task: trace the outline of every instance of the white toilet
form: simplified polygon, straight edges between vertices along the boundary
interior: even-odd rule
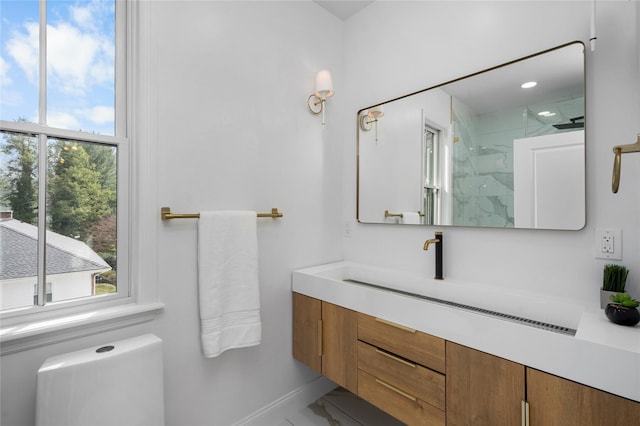
[[[164,402],[162,340],[151,333],[141,336],[48,358],[38,371],[37,382],[36,425],[75,426],[109,426],[164,425]]]

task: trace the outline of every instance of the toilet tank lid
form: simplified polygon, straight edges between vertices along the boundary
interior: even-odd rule
[[[141,350],[156,346],[161,350],[162,340],[153,334],[146,334],[144,335],[104,344],[47,358],[37,372],[40,373],[60,368],[75,366],[102,359],[111,358],[126,355]]]

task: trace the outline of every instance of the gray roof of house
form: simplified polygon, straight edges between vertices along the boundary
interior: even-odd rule
[[[0,279],[5,280],[37,275],[37,253],[38,249],[37,236],[37,227],[14,219],[0,220]],[[46,247],[46,273],[49,275],[85,271],[104,271],[111,268],[108,264],[88,246],[83,242],[47,230],[46,235],[47,242]]]

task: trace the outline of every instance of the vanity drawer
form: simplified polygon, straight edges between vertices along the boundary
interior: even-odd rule
[[[385,350],[444,374],[445,370],[445,340],[415,330],[364,314],[358,313],[358,339]]]
[[[406,392],[442,410],[445,410],[445,376],[436,372],[365,343],[358,341],[358,368],[393,386]]]
[[[360,369],[358,371],[358,395],[369,402],[403,422],[409,425],[414,425],[445,426],[445,412],[431,405],[408,393],[403,391],[384,381]]]

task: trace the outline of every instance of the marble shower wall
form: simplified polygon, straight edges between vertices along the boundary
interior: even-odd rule
[[[584,98],[565,100],[546,106],[564,112],[552,119],[538,118],[536,106],[530,106],[476,116],[467,106],[453,98],[453,114],[454,138],[452,162],[452,224],[457,226],[514,227],[513,139],[552,134],[560,131],[552,126],[584,114]]]

